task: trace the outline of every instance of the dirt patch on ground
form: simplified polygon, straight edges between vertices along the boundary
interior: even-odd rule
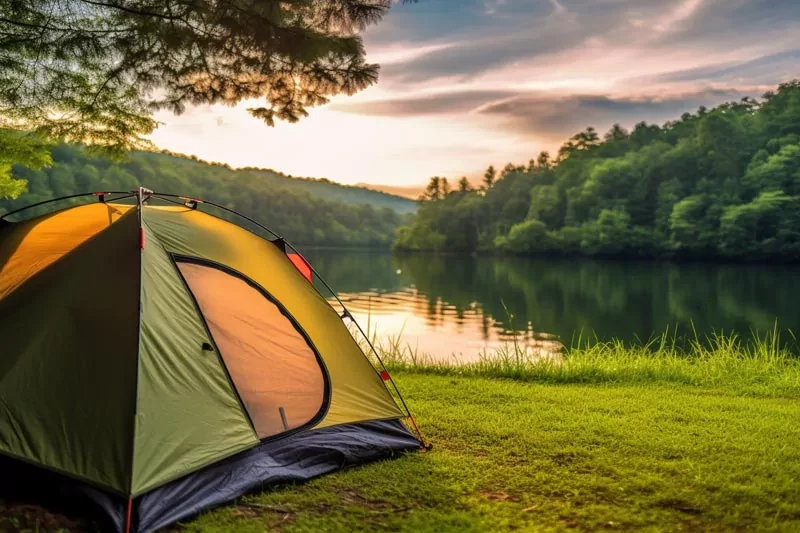
[[[505,501],[517,503],[521,500],[517,497],[501,491],[488,491],[479,493],[480,497],[488,500],[494,502],[501,502]]]
[[[44,533],[70,531],[93,531],[97,528],[89,523],[48,510],[40,506],[31,504],[0,501],[0,533],[34,531]]]
[[[663,499],[658,501],[656,505],[661,508],[674,510],[683,513],[691,515],[699,515],[703,513],[703,510],[684,500],[678,499]]]

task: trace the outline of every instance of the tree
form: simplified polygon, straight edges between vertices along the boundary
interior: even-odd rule
[[[458,182],[458,190],[461,192],[468,192],[472,190],[472,187],[469,181],[466,177],[467,176],[463,176]]]
[[[0,130],[0,199],[7,198],[16,198],[26,190],[27,180],[14,175],[14,165],[20,165],[33,169],[37,169],[47,166],[51,163],[50,147],[34,136],[6,130]]]
[[[571,141],[575,150],[580,151],[586,150],[598,144],[599,142],[599,137],[594,127],[589,127],[582,132],[577,134],[571,138]]]
[[[536,167],[543,170],[549,170],[552,166],[551,159],[550,155],[548,151],[543,151],[537,156],[536,163]]]
[[[487,169],[484,175],[483,180],[483,188],[487,191],[493,187],[496,180],[497,174],[495,169],[493,165],[490,165]]]
[[[776,236],[784,207],[794,200],[781,191],[770,190],[763,192],[751,202],[747,204],[732,206],[726,209],[720,220],[720,248],[724,253],[737,254],[757,251],[762,241]]]
[[[515,225],[510,230],[508,236],[505,240],[504,245],[508,250],[517,253],[521,253],[537,251],[544,251],[549,248],[548,243],[547,229],[544,223],[538,220],[531,219]]]
[[[781,190],[791,195],[800,194],[800,143],[783,146],[777,153],[768,157],[765,152],[757,153],[741,181],[749,197],[754,197],[758,191],[769,190]]]
[[[618,123],[615,123],[607,133],[605,134],[604,139],[606,142],[621,141],[627,139],[629,136],[629,132]]]
[[[392,0],[343,0],[319,1],[297,0],[229,1],[207,0],[6,0],[0,18],[0,126],[13,127],[71,141],[78,141],[120,150],[146,145],[145,138],[157,125],[151,114],[157,108],[179,113],[192,104],[235,104],[246,99],[264,98],[265,104],[247,110],[271,126],[277,120],[296,121],[307,114],[307,108],[326,103],[333,94],[358,92],[376,81],[379,66],[365,62],[365,52],[359,31],[379,20],[390,6]]]
[[[710,228],[707,223],[707,212],[710,205],[710,199],[704,195],[696,194],[685,198],[674,205],[669,223],[672,242],[677,248],[691,250],[703,247],[709,239]]]
[[[655,125],[649,125],[645,122],[641,122],[636,124],[632,132],[629,137],[629,140],[637,147],[642,147],[656,140],[661,136],[662,132],[659,126]]]
[[[564,203],[560,192],[556,186],[550,185],[538,185],[531,188],[531,199],[530,206],[527,217],[530,219],[536,219],[541,221],[547,225],[550,229],[557,229],[563,224],[564,216]]]
[[[441,193],[441,197],[443,198],[447,196],[451,193],[450,187],[448,181],[446,177],[442,177],[440,183]]]
[[[420,198],[422,200],[434,201],[439,200],[442,196],[442,178],[435,176],[430,178],[429,182],[423,194]]]
[[[595,252],[603,254],[612,254],[621,252],[627,247],[629,235],[630,217],[624,210],[616,209],[603,209],[597,219],[592,225],[591,242],[590,246],[594,248]]]

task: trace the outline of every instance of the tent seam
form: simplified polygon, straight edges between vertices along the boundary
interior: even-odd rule
[[[132,499],[135,472],[136,444],[137,427],[138,423],[139,385],[140,361],[142,326],[142,320],[143,304],[142,306],[143,288],[144,245],[142,238],[145,226],[143,203],[139,197],[139,204],[137,208],[139,211],[139,221],[138,230],[136,238],[139,244],[139,275],[138,286],[139,292],[137,302],[138,307],[137,312],[137,342],[134,379],[135,381],[133,389],[134,393],[134,407],[132,419],[131,450],[130,473],[128,492],[128,496]]]

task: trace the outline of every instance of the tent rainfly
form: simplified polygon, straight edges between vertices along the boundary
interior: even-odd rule
[[[155,193],[142,188],[128,193],[94,193],[100,200],[14,223],[0,217],[0,470],[6,485],[33,479],[65,496],[79,496],[100,510],[110,529],[127,533],[153,531],[266,486],[303,480],[351,466],[427,447],[398,391],[399,407],[386,385],[393,382],[384,367],[377,371],[348,329],[349,312],[339,313],[312,284],[314,271],[304,258],[278,235],[272,241],[197,207],[203,201]]]

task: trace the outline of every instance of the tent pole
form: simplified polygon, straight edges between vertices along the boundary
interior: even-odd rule
[[[131,196],[131,191],[106,191],[104,192],[94,192],[82,193],[54,198],[28,205],[0,215],[0,220],[6,219],[5,217],[21,212],[25,210],[55,202],[65,200],[89,196],[94,196],[118,194],[126,195],[121,198],[125,198]],[[116,198],[113,200],[119,200],[120,198]]]

